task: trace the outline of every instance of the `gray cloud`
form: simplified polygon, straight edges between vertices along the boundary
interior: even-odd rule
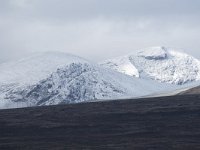
[[[200,0],[194,0],[190,1],[188,0],[0,0],[0,62],[17,58],[32,52],[45,51],[63,51],[76,54],[87,58],[94,61],[97,61],[129,53],[137,49],[153,46],[162,45],[173,47],[183,48],[188,53],[200,58],[199,44],[200,34],[200,23],[199,19],[200,13]]]

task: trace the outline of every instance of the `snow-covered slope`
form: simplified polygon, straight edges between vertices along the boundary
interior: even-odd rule
[[[79,57],[73,55],[62,53],[48,52],[50,53],[43,53],[35,55],[25,59],[20,60],[16,62],[1,64],[0,67],[0,108],[7,108],[20,107],[33,106],[50,105],[64,103],[74,103],[91,100],[101,99],[105,99],[137,97],[151,94],[155,92],[162,91],[172,87],[166,84],[161,84],[151,80],[144,80],[136,78],[108,69],[103,68],[97,65]]]
[[[132,76],[139,77],[145,79],[149,79],[156,80],[160,82],[169,83],[173,84],[180,85],[194,81],[196,81],[200,80],[200,61],[191,56],[172,48],[160,47],[153,47],[137,51],[136,53],[116,58],[108,60],[105,61],[100,63],[101,66],[115,70],[126,74]]]

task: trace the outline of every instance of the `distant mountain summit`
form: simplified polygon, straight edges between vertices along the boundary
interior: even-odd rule
[[[163,47],[153,47],[140,50],[139,50],[135,53],[124,56],[119,57],[112,59],[110,59],[100,63],[100,65],[106,68],[109,68],[128,75],[144,79],[150,79],[158,81],[164,83],[168,83],[177,85],[181,85],[195,81],[196,81],[200,80],[200,61],[197,59],[183,52],[174,48],[169,48],[165,47],[161,46]]]
[[[5,108],[22,107],[33,106],[52,105],[66,103],[75,103],[93,100],[128,98],[148,95],[172,87],[167,85],[158,83],[154,81],[135,78],[129,76],[110,69],[106,69],[96,64],[90,62],[82,58],[70,54],[53,52],[47,52],[38,54],[10,63],[4,63],[0,65],[0,108]]]
[[[187,83],[191,83],[200,79],[200,62],[195,58],[172,48],[160,47],[153,47],[137,51],[137,53],[128,55],[105,61],[99,65],[80,57],[65,53],[55,52],[48,52],[36,54],[20,60],[8,63],[4,63],[0,64],[0,108],[8,108],[34,106],[50,105],[54,105],[66,103],[76,103],[90,101],[114,99],[131,98],[136,97],[151,96],[155,94],[163,93],[184,87],[179,85],[183,85],[187,87]]]

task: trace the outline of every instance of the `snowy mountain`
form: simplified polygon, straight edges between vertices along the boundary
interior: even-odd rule
[[[187,83],[191,83],[192,81],[196,81],[200,80],[200,61],[189,55],[173,48],[159,47],[154,47],[150,48],[147,48],[142,50],[138,50],[136,53],[104,61],[99,64],[105,68],[109,68],[128,75],[144,79],[150,79],[165,83],[169,83],[177,85],[182,85]]]
[[[154,81],[150,80],[134,78],[130,76],[108,69],[103,68],[82,58],[70,54],[50,52],[38,54],[12,63],[5,63],[0,65],[1,74],[0,75],[0,108],[6,108],[21,107],[32,106],[51,105],[65,103],[76,103],[90,100],[105,99],[124,98],[137,97],[151,94],[160,91],[172,88],[173,87],[166,84],[158,83]]]

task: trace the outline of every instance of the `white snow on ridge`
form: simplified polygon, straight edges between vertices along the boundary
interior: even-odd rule
[[[0,75],[0,108],[26,107],[31,106],[52,105],[64,103],[76,103],[90,100],[105,99],[114,99],[125,98],[138,97],[164,91],[167,89],[169,90],[174,88],[174,86],[167,84],[163,84],[147,79],[134,78],[128,75],[109,69],[104,68],[79,57],[73,55],[60,53],[42,53],[16,62],[0,65],[1,74]],[[131,69],[135,69],[130,63]]]
[[[109,67],[119,72],[132,76],[139,77],[139,73],[136,67],[130,62],[129,57],[125,56],[121,58],[111,59],[113,60],[107,60],[107,62],[106,62]],[[120,67],[117,65],[119,62],[120,66]]]
[[[1,69],[0,78],[0,84],[16,83],[16,82],[21,85],[27,85],[36,83],[41,80],[45,78],[54,71],[58,68],[60,68],[72,63],[84,62],[88,62],[84,59],[70,54],[58,52],[45,52],[43,53],[38,53],[32,56],[13,62],[0,64],[0,71]]]
[[[172,48],[160,47],[151,47],[153,48],[148,48],[141,50],[140,50],[135,54],[129,54],[129,55],[116,58],[105,61],[99,64],[101,65],[101,66],[115,70],[129,75],[147,79],[150,79],[165,83],[169,83],[179,85],[192,82],[192,81],[196,81],[200,80],[200,61],[196,59],[193,57],[181,52],[177,51]],[[132,70],[130,66],[126,71],[125,65],[126,67],[126,63],[134,68]],[[129,74],[125,72],[132,72],[132,74]],[[123,62],[127,62],[125,63],[121,63]]]

